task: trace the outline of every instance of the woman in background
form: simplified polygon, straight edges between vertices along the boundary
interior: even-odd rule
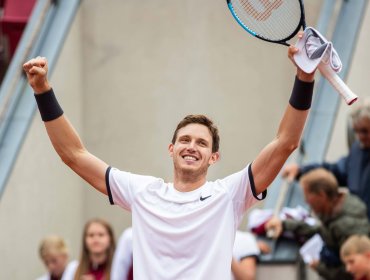
[[[87,222],[84,228],[82,244],[82,248],[79,265],[75,275],[74,280],[110,280],[111,266],[115,248],[115,241],[113,231],[110,225],[105,221],[101,219],[94,219]]]

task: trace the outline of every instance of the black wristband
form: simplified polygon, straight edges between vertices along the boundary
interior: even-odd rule
[[[313,93],[314,82],[306,82],[299,80],[296,76],[291,96],[289,100],[290,105],[296,109],[299,110],[308,110],[311,106],[312,99]]]
[[[53,89],[50,89],[50,90],[44,93],[40,94],[35,94],[35,98],[43,121],[46,122],[56,119],[62,115],[64,113],[57,100],[53,91]]]

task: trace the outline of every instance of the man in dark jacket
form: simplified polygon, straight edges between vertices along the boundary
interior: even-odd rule
[[[293,232],[296,237],[300,239],[305,238],[306,240],[318,232],[324,241],[324,245],[320,255],[320,260],[314,261],[309,265],[318,272],[324,279],[331,280],[342,280],[353,279],[351,275],[347,273],[339,255],[340,247],[348,237],[354,234],[370,235],[370,227],[366,213],[366,206],[360,199],[344,190],[339,190],[337,181],[332,173],[322,168],[319,168],[308,172],[301,177],[300,181],[306,201],[321,222],[313,226],[302,221],[288,220],[281,221],[277,218],[272,218],[266,225],[266,230],[273,229],[277,237],[284,231]]]
[[[360,100],[354,109],[351,114],[352,125],[356,136],[356,140],[353,144],[348,155],[333,163],[319,163],[300,166],[293,164],[288,165],[283,169],[282,176],[287,178],[289,180],[299,180],[300,176],[313,169],[320,167],[324,168],[332,172],[336,178],[340,186],[346,186],[352,194],[354,194],[364,201],[367,206],[367,215],[370,220],[370,99],[365,99],[360,102]]]

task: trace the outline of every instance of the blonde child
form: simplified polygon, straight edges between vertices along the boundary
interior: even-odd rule
[[[48,271],[48,273],[37,279],[40,280],[72,280],[77,266],[77,262],[73,261],[68,264],[69,255],[67,246],[62,238],[55,235],[51,235],[46,237],[42,240],[39,248],[39,252],[40,256]]]
[[[340,251],[342,261],[345,263],[346,269],[349,272],[353,275],[355,280],[370,280],[370,239],[365,235],[353,235],[347,239],[341,248],[341,253]]]

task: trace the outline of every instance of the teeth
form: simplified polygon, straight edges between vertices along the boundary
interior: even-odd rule
[[[194,161],[197,159],[195,157],[189,156],[185,156],[184,159],[186,160],[190,160]]]

